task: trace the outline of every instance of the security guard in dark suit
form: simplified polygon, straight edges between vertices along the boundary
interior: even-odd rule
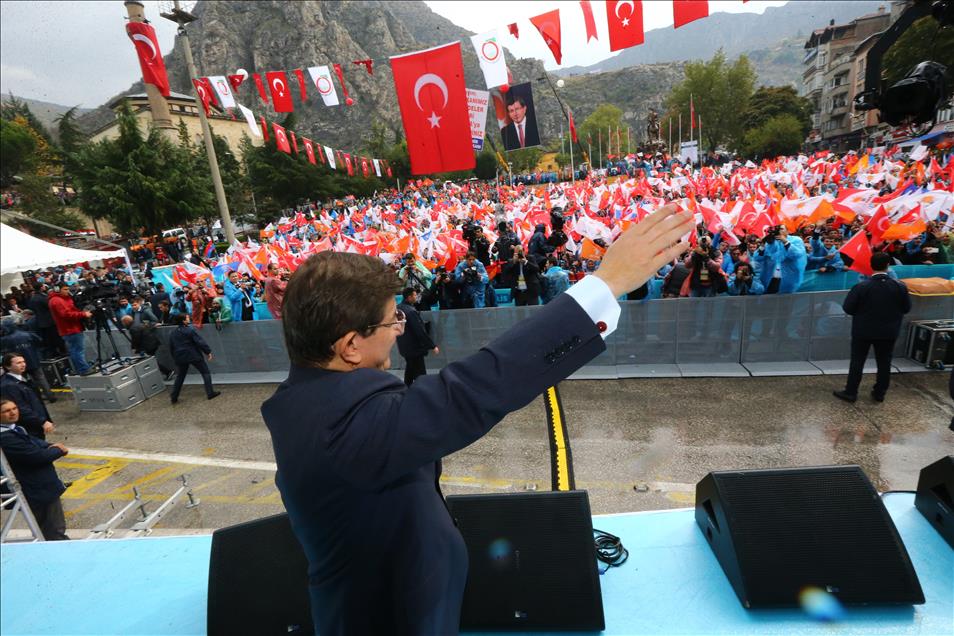
[[[28,504],[46,540],[68,540],[65,530],[65,519],[60,497],[66,488],[59,478],[53,465],[54,461],[68,454],[68,449],[60,443],[51,444],[31,435],[23,428],[17,424],[20,414],[16,404],[10,398],[0,398],[0,445],[22,489]]]
[[[412,287],[404,288],[402,303],[398,305],[398,310],[402,312],[405,318],[404,332],[397,337],[397,344],[400,355],[405,358],[405,370],[404,381],[407,386],[411,386],[416,378],[426,374],[425,356],[430,352],[439,355],[439,348],[433,341],[427,331],[427,326],[415,308],[418,301],[418,291]]]
[[[692,216],[667,205],[620,236],[607,252],[599,270],[466,359],[448,365],[438,374],[419,377],[409,388],[387,371],[392,347],[406,324],[393,299],[400,281],[381,259],[350,253],[323,252],[308,259],[290,279],[283,307],[283,328],[291,365],[289,376],[262,406],[277,464],[276,482],[295,534],[308,558],[311,605],[316,631],[323,636],[351,634],[457,634],[468,564],[466,545],[447,510],[439,488],[439,460],[479,439],[511,412],[525,406],[548,387],[558,383],[606,349],[603,339],[614,330],[621,311],[616,298],[643,284],[664,264],[688,248],[679,239],[693,228]]]
[[[836,398],[855,403],[869,349],[874,348],[877,365],[877,376],[871,395],[876,402],[883,402],[890,380],[892,353],[901,328],[903,315],[910,311],[912,305],[906,284],[888,277],[887,270],[892,258],[887,254],[880,251],[871,257],[871,266],[874,273],[870,279],[857,283],[849,292],[843,304],[844,313],[852,316],[851,360],[845,389],[832,392]]]

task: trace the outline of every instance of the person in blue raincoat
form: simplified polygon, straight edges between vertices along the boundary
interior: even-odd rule
[[[462,294],[465,301],[465,307],[481,308],[485,307],[485,287],[489,281],[489,277],[484,266],[476,257],[476,252],[470,251],[466,254],[465,260],[460,262],[454,270],[454,279],[462,285]]]
[[[820,273],[826,273],[842,271],[844,268],[844,263],[832,237],[826,236],[817,248],[813,246],[813,250],[811,255],[807,257],[807,270],[816,270]]]
[[[229,303],[232,315],[234,321],[240,321],[242,318],[242,308],[245,295],[239,284],[239,277],[238,272],[229,272],[228,279],[224,284],[223,291]]]
[[[807,254],[802,238],[789,235],[787,230],[783,225],[769,230],[757,252],[757,257],[760,267],[760,281],[764,286],[766,294],[779,293],[792,293],[797,291],[802,283],[807,262]]]

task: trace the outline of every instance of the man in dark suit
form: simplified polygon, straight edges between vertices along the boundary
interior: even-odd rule
[[[850,367],[845,389],[832,392],[836,397],[848,402],[855,402],[869,348],[874,348],[877,365],[876,381],[871,394],[875,401],[882,402],[889,386],[892,354],[901,327],[903,315],[911,310],[911,300],[905,284],[889,277],[887,271],[892,259],[887,253],[880,252],[871,256],[871,266],[874,273],[870,279],[857,283],[849,292],[843,304],[844,313],[852,316],[851,349]]]
[[[35,387],[26,375],[27,363],[21,354],[13,352],[3,355],[2,362],[4,373],[0,380],[0,396],[10,399],[16,403],[19,413],[19,423],[29,434],[41,439],[45,439],[45,434],[54,432],[55,428],[48,411]]]
[[[277,463],[276,482],[296,535],[308,559],[311,604],[316,630],[324,636],[344,634],[457,634],[467,569],[467,549],[447,510],[439,488],[440,459],[475,442],[512,411],[521,408],[605,350],[603,338],[614,331],[621,311],[616,298],[644,283],[664,264],[688,248],[679,239],[692,229],[692,216],[667,205],[622,234],[606,253],[600,270],[466,359],[448,365],[438,374],[421,377],[409,388],[387,372],[392,348],[404,324],[396,315],[397,276],[379,259],[351,253],[322,252],[309,258],[290,279],[283,308],[284,334],[291,365],[288,377],[262,407]]]
[[[176,378],[170,398],[172,404],[177,404],[179,396],[184,379],[188,372],[190,365],[198,370],[202,376],[207,397],[210,401],[221,394],[212,387],[211,374],[206,361],[210,361],[214,358],[211,349],[201,336],[189,323],[189,316],[185,314],[176,314],[172,319],[176,329],[169,335],[169,345],[171,354],[176,364]]]
[[[46,355],[51,357],[65,351],[65,346],[57,331],[49,306],[48,286],[44,284],[32,294],[27,302],[28,308],[32,310],[36,318],[36,328],[43,341],[43,347]]]
[[[53,466],[54,461],[68,454],[68,449],[61,443],[50,444],[29,434],[23,427],[17,425],[20,414],[16,403],[8,398],[0,398],[0,445],[9,463],[45,539],[49,541],[70,539],[65,532],[65,519],[60,497],[66,489]]]
[[[506,150],[515,150],[540,144],[539,135],[536,124],[534,111],[529,107],[525,97],[515,94],[512,91],[508,93],[507,104],[508,115],[511,121],[501,131],[503,144]]]
[[[538,305],[540,301],[541,284],[539,267],[534,263],[528,260],[520,245],[513,248],[513,255],[511,259],[504,267],[503,272],[510,284],[512,295],[516,306]]]
[[[136,324],[132,315],[126,315],[121,320],[122,325],[129,331],[131,348],[133,352],[149,356],[155,356],[161,345],[161,342],[156,331],[157,327],[156,323],[146,321],[142,321]],[[175,372],[164,365],[157,358],[156,362],[166,381],[170,380]]]
[[[426,374],[425,358],[429,351],[439,355],[439,348],[433,341],[427,331],[425,323],[415,308],[418,298],[418,291],[412,287],[404,288],[402,301],[397,310],[403,313],[405,322],[402,333],[397,336],[397,344],[400,355],[405,358],[405,370],[404,381],[406,386],[410,387],[416,378]]]

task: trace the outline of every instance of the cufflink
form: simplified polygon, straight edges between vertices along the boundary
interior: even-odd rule
[[[595,324],[597,328],[600,333],[604,333],[607,329],[607,324],[603,321],[599,321]]]

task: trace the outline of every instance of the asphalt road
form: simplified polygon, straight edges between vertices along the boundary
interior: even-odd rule
[[[843,376],[715,379],[646,379],[565,382],[559,387],[569,430],[577,487],[588,489],[595,514],[692,506],[695,483],[711,470],[859,463],[879,490],[914,489],[920,468],[954,449],[954,433],[947,429],[954,414],[944,373],[894,374],[886,403],[875,404],[864,397],[852,406],[832,398],[830,390],[843,386]],[[65,443],[74,452],[56,463],[62,478],[73,483],[63,498],[68,527],[76,538],[105,520],[132,498],[132,486],[139,488],[149,512],[179,487],[179,476],[186,473],[200,506],[187,509],[181,501],[156,525],[156,533],[205,531],[279,512],[283,509],[274,482],[274,456],[258,407],[275,390],[275,385],[223,385],[220,398],[207,402],[200,386],[185,386],[179,405],[172,406],[163,393],[124,413],[80,413],[68,395],[50,407],[59,429],[49,439]],[[543,401],[539,400],[509,416],[482,440],[445,459],[443,485],[446,494],[550,488],[550,466]],[[866,397],[874,376],[867,376],[861,390]]]

